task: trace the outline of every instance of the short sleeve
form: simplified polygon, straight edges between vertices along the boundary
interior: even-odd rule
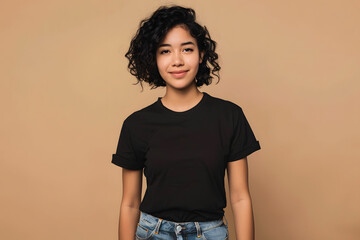
[[[233,161],[239,160],[243,158],[260,149],[260,145],[254,134],[246,117],[241,107],[237,105],[234,115],[234,124],[230,147],[230,152],[228,162]]]
[[[133,144],[132,141],[131,131],[130,127],[129,120],[128,118],[124,120],[121,130],[120,134],[116,151],[116,153],[112,155],[112,163],[120,167],[133,170],[139,170],[143,168],[144,166],[144,161],[141,160],[137,158],[136,149]]]

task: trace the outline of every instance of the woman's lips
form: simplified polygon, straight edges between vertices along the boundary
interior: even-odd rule
[[[180,78],[185,76],[187,72],[188,71],[183,71],[179,72],[171,72],[171,75],[176,78]]]

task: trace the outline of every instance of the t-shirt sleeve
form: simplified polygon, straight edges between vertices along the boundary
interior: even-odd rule
[[[246,117],[241,107],[237,105],[234,115],[234,124],[230,147],[230,152],[228,162],[233,161],[239,160],[243,158],[260,149],[260,145],[254,134]]]
[[[136,146],[134,146],[132,139],[132,132],[130,127],[131,125],[128,118],[124,120],[121,130],[120,134],[116,151],[116,153],[112,155],[112,163],[120,167],[133,170],[139,170],[143,168],[144,166],[144,161],[138,157],[137,156],[136,151]]]

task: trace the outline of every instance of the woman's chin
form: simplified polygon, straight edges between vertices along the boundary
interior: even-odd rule
[[[175,82],[167,83],[167,87],[170,87],[176,89],[183,89],[192,87],[193,85],[195,86],[195,84],[192,83],[194,82],[189,82],[177,81],[179,82]]]

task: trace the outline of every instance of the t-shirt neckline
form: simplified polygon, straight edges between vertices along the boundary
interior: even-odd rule
[[[201,92],[203,93],[203,95],[201,99],[196,105],[189,109],[184,111],[180,111],[180,112],[172,110],[163,105],[162,101],[161,100],[162,97],[158,97],[158,98],[157,102],[161,109],[169,114],[171,114],[175,116],[182,116],[190,114],[197,111],[203,105],[207,98],[208,98],[209,94],[205,92]]]

